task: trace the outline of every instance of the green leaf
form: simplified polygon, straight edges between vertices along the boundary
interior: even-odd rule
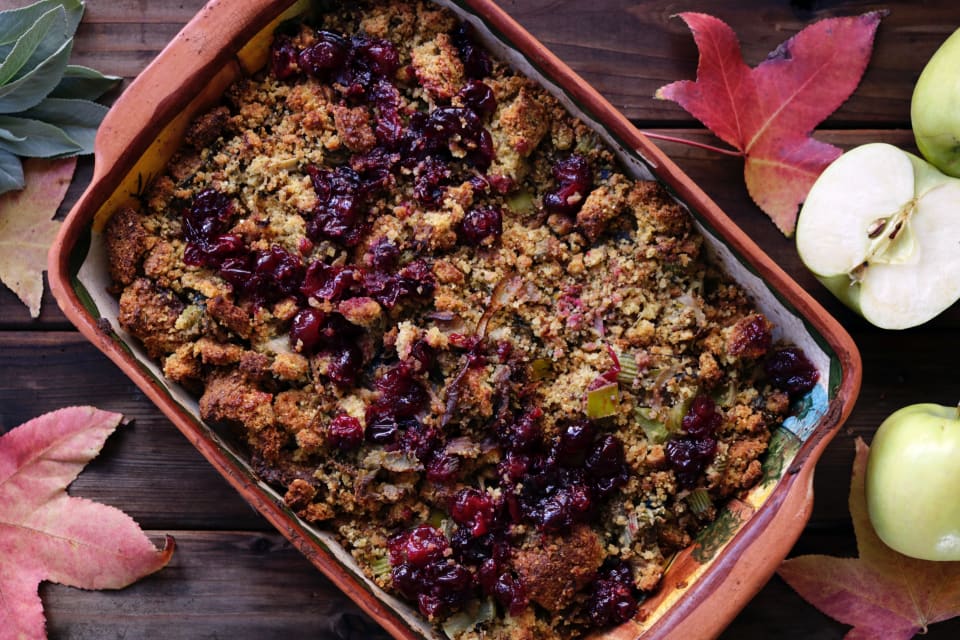
[[[20,159],[15,155],[6,151],[0,150],[0,194],[10,191],[23,189],[25,184],[23,170]]]
[[[60,82],[48,96],[54,98],[94,100],[98,98],[122,81],[121,77],[103,74],[93,69],[77,65],[68,65]]]
[[[49,32],[66,34],[66,20],[65,13],[62,7],[57,7],[44,14],[19,38],[6,54],[0,66],[0,84],[4,84],[24,68],[37,51],[43,41],[47,39]],[[45,56],[36,61],[38,63],[50,55],[49,51]]]
[[[83,15],[84,7],[82,0],[42,0],[29,6],[0,12],[0,44],[9,44],[14,42],[46,13],[52,9],[63,6],[65,12],[68,36],[74,33]]]
[[[5,140],[13,142],[21,142],[25,140],[25,136],[17,136],[10,132],[4,129],[0,129],[0,140]]]
[[[38,157],[47,158],[64,155],[72,155],[81,151],[81,146],[58,127],[41,121],[10,116],[0,116],[0,128],[5,129],[14,135],[25,139],[21,141],[0,140],[0,148],[23,157]]]
[[[0,113],[13,113],[25,110],[39,103],[58,84],[65,69],[72,50],[72,39],[68,39],[56,52],[34,68],[29,73],[14,81],[0,87]]]
[[[82,155],[92,153],[97,128],[108,111],[107,107],[88,100],[48,98],[37,105],[21,114],[25,118],[42,121],[60,128],[69,138],[80,146],[80,151],[70,152],[70,155],[78,154]]]

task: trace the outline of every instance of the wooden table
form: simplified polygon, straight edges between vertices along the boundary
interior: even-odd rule
[[[125,414],[134,423],[119,430],[71,488],[72,493],[119,507],[134,517],[151,535],[174,534],[179,547],[168,568],[121,592],[87,592],[45,583],[41,588],[51,638],[229,638],[233,640],[276,638],[386,638],[385,634],[250,509],[161,414],[119,370],[74,331],[47,293],[40,320],[32,320],[10,291],[2,289],[0,301],[0,432],[41,413],[72,404],[90,404]],[[743,0],[733,3],[698,0],[503,0],[502,6],[603,93],[640,127],[710,141],[710,136],[678,106],[650,98],[659,85],[694,75],[698,55],[685,25],[671,15],[688,9],[714,13],[738,32],[748,64],[756,64],[779,43],[815,19],[886,7],[892,12],[880,25],[872,62],[857,93],[819,129],[818,137],[846,148],[870,141],[888,141],[910,149],[909,105],[912,88],[925,61],[960,22],[960,7],[955,0],[868,2],[853,0]],[[860,347],[864,363],[863,388],[853,414],[817,467],[815,513],[793,553],[856,554],[846,503],[855,437],[870,438],[879,422],[896,408],[919,401],[957,403],[956,363],[960,361],[960,309],[956,306],[924,327],[896,333],[873,328],[835,301],[800,264],[793,242],[784,238],[750,201],[744,188],[741,161],[680,145],[666,143],[663,148],[770,254],[845,325]],[[76,39],[73,61],[131,79],[145,66],[205,1],[90,0]],[[841,638],[847,628],[819,614],[775,577],[733,623],[723,638]],[[60,215],[69,210],[89,180],[93,160],[83,159]],[[928,638],[960,637],[960,620],[933,626]],[[25,0],[0,0],[0,6],[21,6]]]

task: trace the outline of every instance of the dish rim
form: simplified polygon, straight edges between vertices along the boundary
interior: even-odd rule
[[[180,112],[184,99],[199,93],[221,67],[241,64],[237,54],[262,28],[299,0],[211,0],[120,96],[102,125],[96,139],[94,172],[91,182],[66,219],[49,253],[48,276],[52,292],[64,313],[83,335],[119,366],[231,484],[341,590],[397,638],[420,638],[393,608],[382,602],[315,542],[310,532],[260,489],[257,482],[197,430],[193,416],[169,396],[157,380],[146,374],[117,340],[111,329],[86,310],[75,288],[76,265],[72,260],[100,207],[116,192],[123,178],[147,151],[156,134]],[[603,97],[491,0],[452,0],[456,4],[496,30],[540,72],[575,101],[577,105],[645,161],[652,172],[695,212],[696,216],[807,325],[826,341],[839,362],[840,385],[812,436],[804,442],[776,488],[708,569],[670,609],[643,632],[642,638],[707,637],[718,634],[772,574],[799,535],[812,510],[812,477],[817,459],[852,410],[860,386],[861,364],[856,345],[844,329],[809,295],[720,210],[704,192]],[[183,64],[191,73],[177,76],[173,91],[164,82]],[[608,631],[609,637],[635,637],[622,627]],[[143,104],[154,106],[152,115],[140,115]]]

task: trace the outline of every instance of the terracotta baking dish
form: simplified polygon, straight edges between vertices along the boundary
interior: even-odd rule
[[[626,170],[638,177],[658,177],[692,211],[708,242],[710,254],[748,291],[776,326],[777,336],[801,346],[821,371],[821,383],[800,404],[796,415],[777,430],[764,466],[764,480],[743,499],[732,502],[695,543],[673,560],[658,594],[644,603],[636,619],[604,634],[605,638],[705,638],[717,635],[770,577],[799,535],[812,509],[812,481],[815,461],[851,411],[860,383],[860,358],[855,346],[843,329],[720,211],[702,191],[601,96],[489,0],[441,0],[476,28],[477,36],[499,57],[540,82],[593,128],[617,152]],[[409,607],[381,591],[364,578],[348,553],[341,549],[330,534],[305,524],[283,506],[282,496],[254,476],[242,453],[199,419],[196,399],[167,381],[131,338],[118,327],[116,300],[106,293],[107,273],[100,230],[117,207],[141,191],[172,154],[192,118],[214,104],[227,85],[240,76],[263,67],[271,32],[280,21],[296,16],[308,6],[307,0],[213,0],[194,18],[118,100],[103,123],[96,141],[93,181],[67,219],[49,255],[49,281],[60,307],[83,334],[113,360],[157,405],[225,478],[342,590],[397,638],[441,637]]]

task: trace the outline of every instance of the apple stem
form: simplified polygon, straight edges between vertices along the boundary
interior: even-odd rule
[[[743,153],[739,151],[724,149],[716,146],[698,142],[678,137],[646,131],[640,131],[647,137],[653,139],[681,144],[711,151],[725,155],[737,157],[742,157]]]

